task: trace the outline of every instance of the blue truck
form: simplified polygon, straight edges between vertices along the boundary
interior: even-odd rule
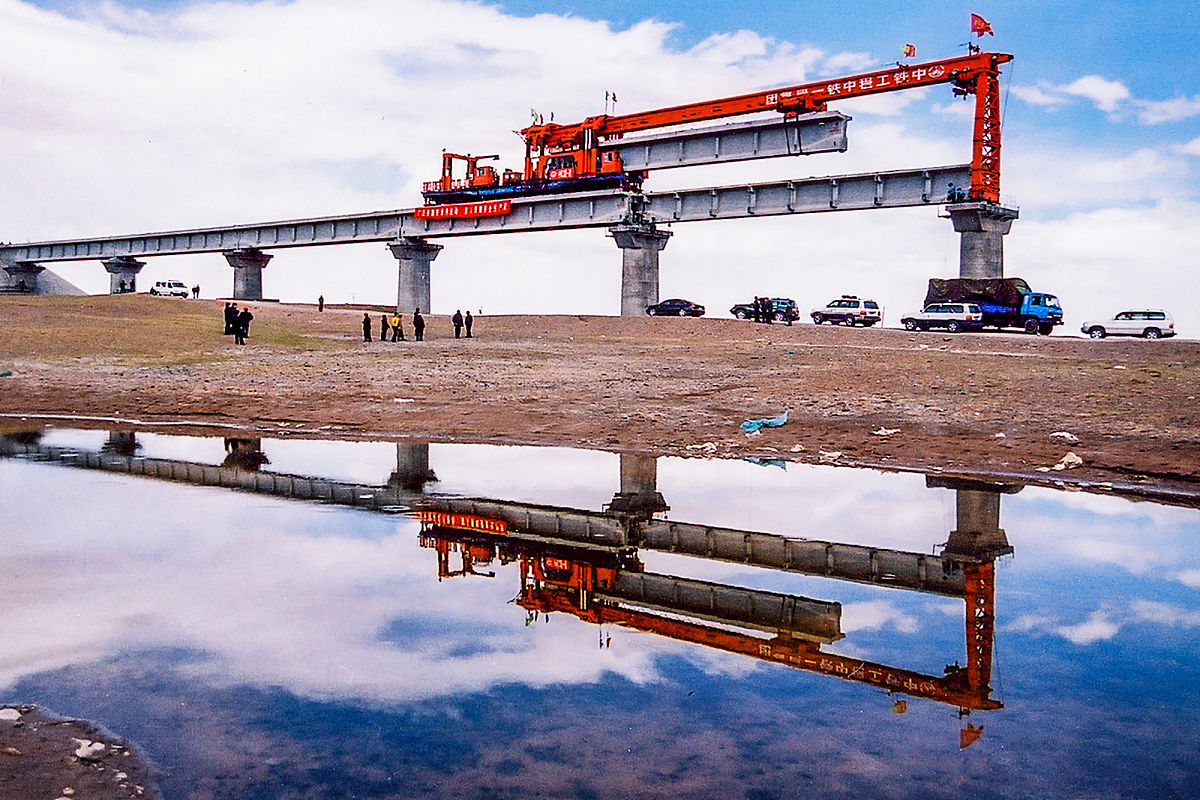
[[[1058,298],[1051,294],[1033,291],[1022,278],[957,278],[953,279],[930,279],[924,305],[947,302],[970,302],[978,304],[982,312],[984,327],[1007,328],[1020,328],[1031,334],[1050,334],[1055,326],[1062,324],[1063,314]]]

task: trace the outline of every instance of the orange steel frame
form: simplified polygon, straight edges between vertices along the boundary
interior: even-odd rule
[[[624,608],[594,597],[614,585],[620,567],[601,566],[577,557],[508,552],[493,542],[461,541],[427,530],[420,535],[421,546],[437,550],[439,579],[475,573],[475,563],[488,563],[498,556],[503,564],[521,560],[521,590],[515,602],[525,609],[542,613],[563,612],[594,624],[614,624],[730,652],[952,705],[963,711],[1002,709],[1002,703],[990,697],[994,632],[994,563],[966,564],[966,667],[947,665],[944,676],[932,676],[910,670],[824,652],[819,643],[795,638],[783,632],[771,639],[676,618],[663,617],[638,609]],[[449,558],[452,551],[461,553],[462,568],[450,569]],[[638,570],[641,566],[635,558],[624,568]]]
[[[563,125],[553,123],[532,125],[518,132],[526,142],[525,180],[544,179],[545,162],[553,155],[572,155],[578,175],[597,174],[600,170],[598,147],[604,140],[633,132],[771,110],[793,114],[826,110],[830,101],[952,82],[956,96],[976,95],[976,103],[969,199],[999,203],[1000,165],[1000,128],[999,65],[1013,60],[1010,54],[973,52],[969,55],[913,65],[906,65],[853,76],[621,116],[600,115],[587,118],[582,123]]]

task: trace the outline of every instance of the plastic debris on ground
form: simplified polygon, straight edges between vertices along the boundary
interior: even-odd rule
[[[1076,443],[1080,440],[1077,436],[1065,431],[1058,431],[1050,434],[1051,437],[1062,439],[1069,443]]]
[[[788,422],[789,411],[786,410],[777,417],[747,420],[741,423],[741,429],[747,432],[755,432],[765,427],[780,427]]]
[[[884,437],[890,436],[898,433],[901,429],[891,429],[882,427],[870,433],[873,435]]]

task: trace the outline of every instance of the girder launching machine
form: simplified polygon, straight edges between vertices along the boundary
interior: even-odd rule
[[[999,66],[1013,59],[1009,54],[971,51],[968,55],[913,65],[904,65],[846,77],[626,115],[596,115],[574,124],[538,123],[518,131],[525,143],[525,161],[523,171],[505,169],[502,173],[478,162],[496,159],[497,155],[475,156],[443,152],[441,177],[422,186],[426,204],[462,203],[550,193],[623,188],[638,189],[646,173],[640,170],[627,171],[618,152],[604,145],[631,133],[775,110],[789,118],[827,110],[829,104],[838,100],[939,84],[951,84],[956,97],[976,96],[970,183],[965,199],[998,203],[1000,175],[1000,121]],[[463,178],[453,177],[454,162],[463,161],[467,172]]]
[[[990,693],[994,632],[994,562],[966,563],[966,666],[948,665],[941,677],[827,652],[821,647],[840,638],[840,605],[727,587],[734,593],[749,592],[756,596],[743,606],[710,594],[700,602],[687,602],[700,582],[645,573],[634,548],[581,548],[570,544],[554,545],[485,531],[496,527],[481,525],[466,515],[426,514],[419,544],[437,550],[439,578],[481,573],[475,568],[498,560],[501,565],[520,561],[521,587],[515,602],[532,614],[566,613],[596,625],[612,624],[881,688],[890,692],[937,701],[956,707],[962,716],[974,710],[990,711],[1004,707]],[[451,553],[460,553],[462,568],[451,568]],[[648,578],[651,591],[641,589]],[[806,613],[796,614],[798,604]]]

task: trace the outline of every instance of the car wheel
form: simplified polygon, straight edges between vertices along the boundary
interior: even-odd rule
[[[734,315],[736,319],[743,320],[747,319],[749,315],[746,311],[742,310],[737,310]]]
[[[1156,328],[1147,328],[1143,334],[1144,338],[1149,339],[1156,339],[1160,338],[1160,331]]]
[[[778,322],[786,322],[786,315],[782,312],[776,312],[773,316],[774,320]]]
[[[646,314],[650,316],[655,316],[657,315],[657,311],[655,309],[651,308],[647,308],[646,310]]]
[[[961,327],[958,321],[954,320],[950,320],[947,324],[946,328],[949,333],[957,333],[961,331]]]
[[[823,323],[824,319],[823,315],[815,313],[811,315],[814,324],[819,325]]]
[[[1097,326],[1088,329],[1087,334],[1090,338],[1097,339],[1102,339],[1106,337],[1106,332],[1104,328]]]
[[[902,322],[904,328],[909,331],[918,331],[918,326],[916,320],[912,319],[907,319]]]
[[[847,316],[843,318],[842,323],[848,327],[853,327],[855,323],[853,316]]]
[[[1035,319],[1030,319],[1025,321],[1023,328],[1024,332],[1028,334],[1032,334],[1036,335],[1039,331],[1039,322]]]

